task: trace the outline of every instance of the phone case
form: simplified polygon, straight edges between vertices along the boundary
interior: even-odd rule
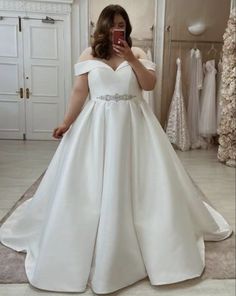
[[[113,43],[118,45],[122,45],[123,44],[119,42],[119,39],[125,40],[125,30],[123,29],[114,29],[113,32]]]

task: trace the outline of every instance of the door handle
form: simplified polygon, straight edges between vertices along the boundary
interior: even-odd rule
[[[33,93],[29,91],[29,88],[26,88],[26,98],[29,99],[30,94],[31,94]]]
[[[18,93],[20,94],[20,98],[23,98],[23,88],[21,88],[15,92]]]

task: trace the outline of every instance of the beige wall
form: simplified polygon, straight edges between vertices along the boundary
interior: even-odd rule
[[[110,4],[118,4],[122,6],[126,10],[128,14],[133,28],[132,33],[132,37],[139,38],[152,38],[152,33],[150,29],[154,22],[154,7],[155,1],[153,0],[144,1],[142,0],[100,0],[90,0],[90,20],[96,23],[97,20],[100,13],[104,7]]]
[[[190,50],[194,45],[194,43],[190,44],[172,44],[170,48],[169,38],[175,39],[208,40],[223,41],[222,37],[226,27],[230,9],[230,0],[167,0],[166,13],[166,22],[165,20],[166,28],[169,24],[172,33],[165,32],[164,68],[163,79],[162,109],[161,111],[162,125],[164,125],[174,89],[176,70],[176,59],[178,55],[181,55],[183,68],[183,86],[186,105],[187,108],[187,92],[186,81],[187,77],[186,70],[186,57]],[[197,43],[197,47],[202,51],[203,57],[203,61],[213,58],[216,58],[216,62],[218,62],[222,45],[214,45],[218,50],[216,57],[212,51],[210,55],[208,52],[212,44],[203,44]],[[187,29],[188,26],[199,21],[206,23],[207,28],[205,32],[202,36],[194,36],[189,33]]]

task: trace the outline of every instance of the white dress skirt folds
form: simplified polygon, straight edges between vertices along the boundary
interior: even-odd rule
[[[231,235],[232,229],[222,215],[208,203],[203,200],[203,195],[184,168],[169,140],[147,102],[142,98],[142,92],[134,72],[128,62],[124,60],[115,71],[104,62],[97,60],[77,62],[74,67],[75,75],[88,74],[90,98],[77,118],[62,138],[41,182],[33,197],[21,204],[8,218],[0,229],[0,239],[2,244],[19,252],[26,252],[25,269],[29,282],[34,286],[43,290],[73,292],[84,292],[89,285],[95,293],[108,293],[130,285],[148,276],[152,285],[160,285],[173,283],[200,276],[205,268],[205,257],[204,240],[215,241],[223,240]],[[155,71],[155,63],[145,59],[139,59],[146,68]]]

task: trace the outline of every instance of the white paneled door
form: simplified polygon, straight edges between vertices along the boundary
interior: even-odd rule
[[[25,131],[25,102],[23,96],[24,85],[23,70],[23,49],[22,34],[19,34],[18,29],[18,18],[3,18],[0,22],[0,98],[0,137],[5,138],[22,139]]]
[[[63,21],[48,22],[44,22],[40,19],[34,18],[6,18],[0,21],[0,123],[0,138],[17,139],[42,139],[40,140],[52,139],[52,130],[62,121],[65,109],[64,54]]]

